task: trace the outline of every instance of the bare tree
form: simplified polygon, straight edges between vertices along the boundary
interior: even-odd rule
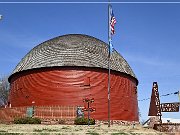
[[[8,81],[8,77],[6,76],[2,77],[0,79],[0,106],[8,105],[7,104],[8,100],[8,96],[10,87],[8,86],[10,86]]]

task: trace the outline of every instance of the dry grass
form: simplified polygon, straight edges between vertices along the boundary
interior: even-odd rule
[[[34,134],[41,135],[49,135],[53,134],[66,135],[89,135],[107,135],[105,134],[112,135],[138,135],[142,134],[153,135],[163,135],[166,133],[161,133],[156,131],[152,129],[144,128],[139,125],[134,128],[131,126],[121,126],[113,125],[110,127],[109,127],[106,125],[93,125],[89,126],[83,125],[37,125],[19,124],[12,124],[10,125],[0,124],[0,134],[6,135],[6,134],[10,135],[8,134],[31,134],[36,135]]]

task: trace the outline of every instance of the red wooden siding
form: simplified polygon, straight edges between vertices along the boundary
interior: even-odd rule
[[[9,97],[12,107],[25,106],[32,106],[32,102],[36,102],[34,104],[35,106],[50,105],[73,106],[84,106],[83,98],[87,97],[91,98],[92,96],[96,101],[91,105],[96,108],[96,112],[91,114],[92,117],[98,120],[107,120],[108,116],[107,114],[108,110],[107,103],[107,89],[108,75],[107,70],[94,68],[95,69],[75,68],[51,68],[47,69],[37,70],[32,70],[15,74],[11,79],[11,88],[10,97]],[[138,109],[136,89],[136,81],[133,77],[117,72],[112,72],[111,77],[111,120],[117,120],[138,121]]]

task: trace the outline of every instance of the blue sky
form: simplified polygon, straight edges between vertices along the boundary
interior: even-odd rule
[[[160,95],[176,92],[180,89],[180,61],[179,63],[180,53],[180,3],[163,3],[155,4],[140,3],[142,4],[134,3],[114,3],[112,4],[117,23],[115,27],[116,33],[113,37],[114,48],[127,60],[135,73],[139,81],[138,90],[138,100],[151,97],[152,85],[153,81],[157,81],[159,85],[159,91]],[[90,35],[100,39],[106,42],[108,41],[107,37],[108,33],[107,22],[107,4],[98,3],[98,4],[52,4],[6,4],[0,3],[0,12],[3,16],[3,20],[0,21],[0,76],[10,74],[21,59],[27,53],[34,47],[42,42],[57,36],[73,33],[77,33]],[[149,100],[139,102],[139,106],[142,117],[140,118],[146,120],[148,117]],[[173,94],[166,97],[161,97],[161,102],[178,102],[178,96]],[[163,113],[163,117],[180,118],[180,112],[176,113]],[[87,0],[78,0],[80,1],[87,2]],[[42,2],[46,0],[38,0]],[[115,0],[112,2],[116,2],[119,0]],[[103,0],[99,0],[101,3]],[[136,0],[130,0],[134,2]],[[179,0],[173,0],[177,2]]]

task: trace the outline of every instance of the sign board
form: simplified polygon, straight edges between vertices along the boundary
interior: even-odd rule
[[[159,97],[158,86],[157,82],[153,82],[153,85],[151,98],[149,112],[148,116],[161,116],[161,112],[160,101]]]
[[[29,117],[33,117],[33,107],[28,107],[26,113],[28,118]]]
[[[84,117],[84,113],[82,109],[84,108],[78,106],[77,109],[77,117],[79,118]]]
[[[162,103],[161,106],[161,111],[164,112],[179,112],[179,107],[180,103],[176,102],[174,103]]]

